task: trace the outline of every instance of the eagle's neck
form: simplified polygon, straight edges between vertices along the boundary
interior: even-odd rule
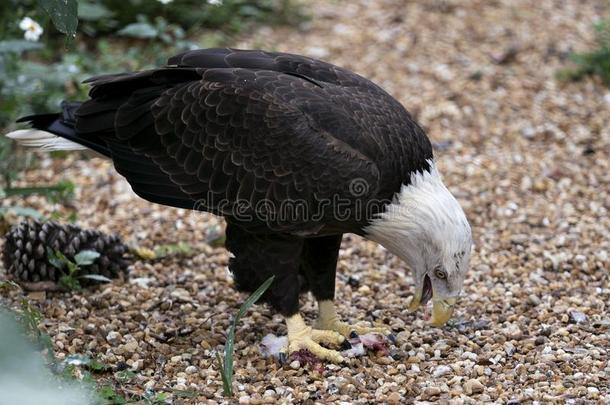
[[[384,211],[371,221],[370,225],[364,228],[367,238],[381,244],[387,249],[413,266],[425,265],[425,263],[414,263],[422,258],[422,249],[427,249],[433,244],[439,251],[451,251],[454,243],[470,238],[470,229],[464,213],[459,204],[443,183],[433,160],[429,160],[430,169],[412,173],[408,184],[403,185],[395,195],[392,202],[385,206]]]

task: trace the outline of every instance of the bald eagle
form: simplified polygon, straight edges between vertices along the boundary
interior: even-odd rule
[[[443,325],[450,317],[469,265],[472,233],[462,208],[440,179],[429,138],[402,105],[374,83],[350,71],[316,59],[285,53],[230,49],[193,50],[171,57],[165,66],[151,70],[91,77],[89,99],[81,103],[64,103],[61,113],[25,117],[32,127],[7,135],[23,144],[48,150],[89,148],[109,158],[139,196],[154,203],[215,213],[226,218],[226,248],[232,253],[229,266],[239,290],[252,291],[273,274],[276,278],[263,298],[287,319],[288,352],[306,349],[323,359],[337,362],[342,360],[340,352],[319,345],[341,343],[349,334],[385,330],[347,324],[340,320],[333,305],[337,259],[343,233],[353,233],[378,243],[406,262],[413,273],[416,291],[410,308],[433,299],[432,324]],[[299,314],[299,294],[310,290],[319,303],[319,317],[314,329],[306,324]]]

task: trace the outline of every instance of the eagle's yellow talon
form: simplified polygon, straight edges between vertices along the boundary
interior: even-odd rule
[[[338,319],[333,303],[329,300],[318,301],[319,309],[319,315],[315,328],[325,330],[334,331],[347,338],[354,332],[359,335],[363,335],[369,333],[377,333],[385,335],[390,334],[390,330],[383,327],[374,327],[359,325],[351,325]]]
[[[328,330],[312,329],[312,339],[316,342],[333,345],[340,345],[345,339],[345,337],[339,333],[333,330]]]
[[[345,322],[337,321],[329,324],[323,324],[317,323],[316,326],[318,328],[337,332],[344,337],[349,338],[352,334],[354,332],[359,335],[362,335],[370,333],[378,333],[384,335],[390,335],[390,330],[386,328],[380,327],[374,327],[359,325],[351,325]]]
[[[320,345],[310,338],[294,341],[289,344],[289,353],[293,353],[305,349],[318,358],[322,360],[326,360],[335,363],[340,363],[343,361],[343,357],[341,355],[338,351],[325,348]]]
[[[319,343],[338,345],[342,343],[345,339],[342,335],[334,331],[324,330],[318,330],[306,325],[301,316],[298,314],[286,319],[288,331],[288,353],[290,354],[305,349],[315,356],[321,359],[336,363],[341,363],[344,359],[338,351],[329,349],[322,347]]]

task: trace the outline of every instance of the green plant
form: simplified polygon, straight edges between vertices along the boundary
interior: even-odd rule
[[[53,202],[57,202],[60,200],[68,199],[73,197],[75,187],[74,183],[67,181],[61,181],[54,185],[26,187],[9,187],[3,190],[4,195],[5,197],[18,196],[26,196],[36,194],[45,196]]]
[[[39,5],[48,13],[52,20],[55,27],[61,32],[67,35],[69,38],[73,38],[76,34],[76,29],[78,24],[77,9],[78,7],[77,0],[38,0]]]
[[[182,241],[177,244],[168,244],[156,246],[154,250],[155,259],[163,258],[169,256],[193,256],[193,249],[191,245]]]
[[[223,384],[223,391],[226,396],[233,396],[232,384],[234,360],[233,361],[234,351],[234,345],[235,333],[238,323],[252,305],[254,305],[267,290],[274,280],[275,276],[271,276],[254,292],[251,294],[241,306],[232,323],[228,331],[224,349],[223,358],[217,352],[217,360],[219,364],[219,368]]]
[[[127,399],[117,392],[113,386],[109,385],[104,385],[98,388],[98,396],[99,398],[97,403],[101,405],[120,405],[128,403]]]
[[[156,393],[154,392],[149,392],[151,393],[146,393],[141,399],[143,404],[148,405],[161,405],[166,404],[171,402],[168,398],[167,394],[163,392]]]
[[[91,250],[84,250],[76,254],[73,262],[62,253],[58,251],[54,251],[50,250],[47,252],[49,261],[53,266],[65,274],[59,280],[60,285],[69,290],[79,290],[81,287],[79,279],[89,279],[101,282],[111,282],[110,278],[97,274],[79,274],[81,267],[93,264],[100,255],[98,252]]]
[[[586,76],[599,76],[606,86],[610,86],[610,20],[603,20],[595,25],[596,36],[597,40],[597,48],[591,52],[579,53],[571,54],[571,58],[577,67],[564,69],[558,72],[558,79],[574,81],[583,79]]]

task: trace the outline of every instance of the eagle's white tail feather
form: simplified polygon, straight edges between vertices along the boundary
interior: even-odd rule
[[[87,149],[86,147],[55,135],[51,133],[37,129],[26,129],[22,130],[17,130],[6,134],[6,136],[17,141],[20,144],[24,146],[34,148],[45,151],[70,150],[82,150]]]

